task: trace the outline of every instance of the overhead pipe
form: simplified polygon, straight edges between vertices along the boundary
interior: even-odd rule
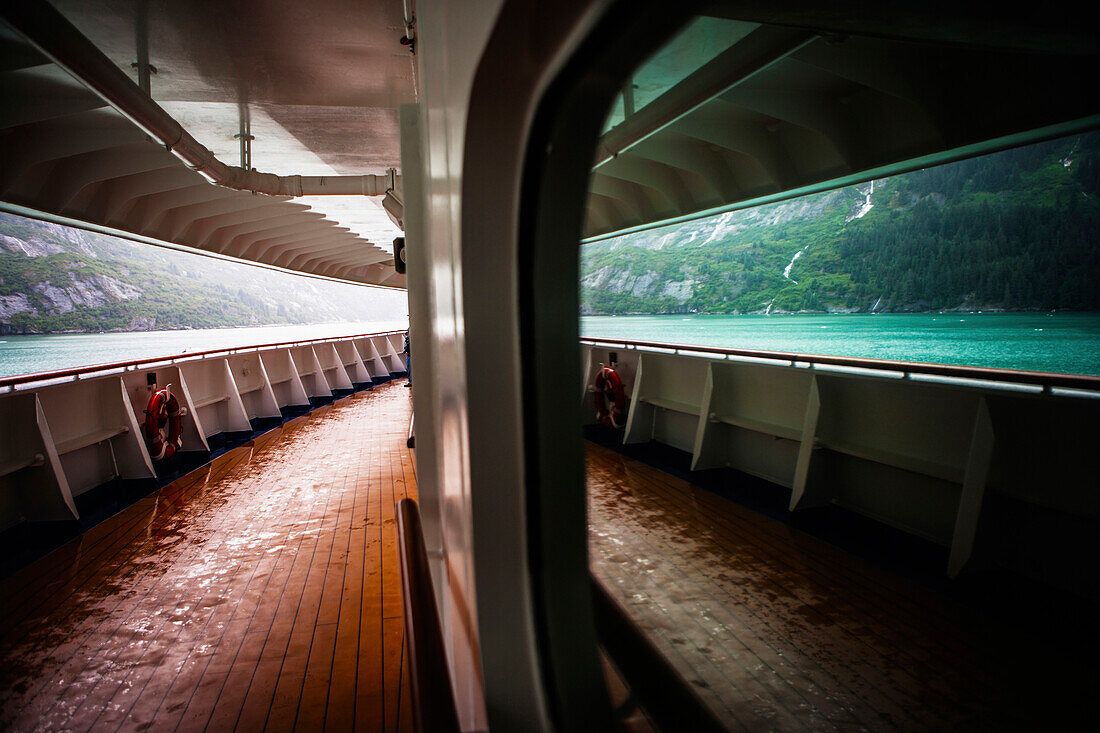
[[[228,188],[276,196],[348,195],[383,196],[400,186],[400,177],[395,174],[344,176],[282,176],[225,165],[191,135],[60,13],[44,0],[25,0],[0,5],[0,17],[48,58],[84,84],[148,135],[164,144],[171,153],[212,183]]]

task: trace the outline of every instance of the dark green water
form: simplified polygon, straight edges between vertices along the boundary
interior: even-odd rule
[[[581,330],[584,336],[832,355],[1068,373],[1100,375],[1100,313],[935,313],[931,314],[876,314],[740,315],[592,316],[582,318]]]

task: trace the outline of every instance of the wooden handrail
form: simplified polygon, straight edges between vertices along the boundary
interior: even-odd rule
[[[416,731],[459,731],[458,720],[442,634],[417,505],[412,499],[404,498],[397,505],[400,570],[404,616],[404,635],[408,661],[412,706]]]
[[[233,354],[282,347],[304,346],[328,342],[336,342],[366,338],[403,334],[402,330],[388,331],[348,336],[268,343],[256,345],[225,347],[195,352],[186,352],[179,354],[150,357],[134,360],[96,364],[50,371],[0,377],[0,387],[13,387],[20,384],[45,381],[83,375],[179,360],[188,360],[216,354]]]
[[[907,375],[929,375],[978,380],[1086,390],[1100,391],[1100,376],[1067,374],[984,367],[811,354],[803,353],[756,350],[659,342],[583,337],[582,343],[603,346],[616,346],[629,349],[640,347],[654,349],[749,358],[847,367],[880,371],[901,372]]]

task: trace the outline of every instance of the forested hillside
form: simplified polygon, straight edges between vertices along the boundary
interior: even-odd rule
[[[377,320],[403,317],[406,311],[391,292],[295,276],[266,269],[189,254],[0,213],[0,334],[75,331],[141,330]]]
[[[918,311],[948,309],[1044,309],[1100,310],[1100,132],[1043,143],[777,204],[584,245],[582,249],[582,307],[585,313],[728,313],[822,311]]]

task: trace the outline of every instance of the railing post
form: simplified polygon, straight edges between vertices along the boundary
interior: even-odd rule
[[[978,401],[971,444],[954,529],[947,575],[953,579],[961,573],[973,554],[988,475],[994,448],[994,430],[986,399],[983,395]]]
[[[813,374],[810,382],[799,450],[796,463],[789,511],[812,506],[817,506],[824,503],[824,497],[807,494],[809,471],[816,440],[817,427],[821,404],[817,375]]]

